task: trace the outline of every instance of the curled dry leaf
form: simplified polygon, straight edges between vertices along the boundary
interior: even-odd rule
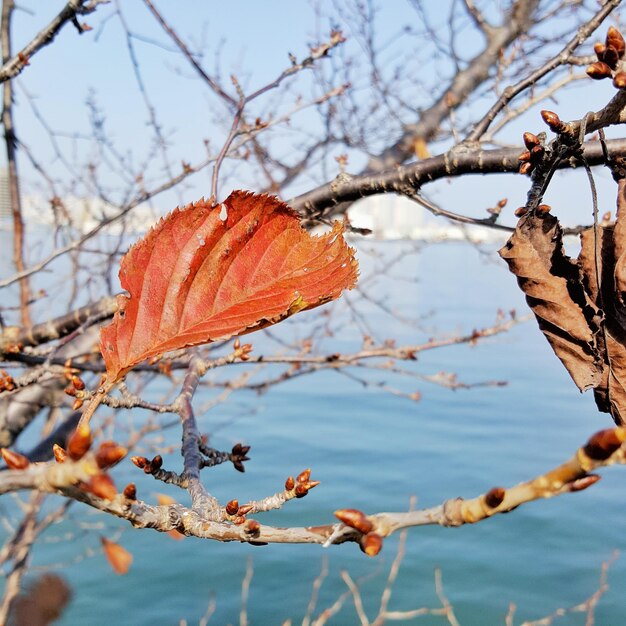
[[[539,326],[580,390],[596,387],[601,380],[603,368],[602,360],[598,347],[598,334],[600,330],[599,311],[583,287],[579,266],[564,254],[561,228],[557,219],[549,214],[528,213],[520,219],[515,231],[507,243],[499,252],[515,275],[528,303],[536,317]]]
[[[174,211],[149,232],[147,236],[132,247],[122,260],[119,280],[130,296],[118,296],[118,309],[111,324],[101,330],[101,349],[107,369],[107,382],[111,384],[123,377],[133,366],[146,359],[173,350],[239,335],[277,322],[297,312],[315,307],[339,296],[343,290],[352,288],[356,283],[358,269],[353,250],[343,241],[343,226],[337,222],[330,233],[320,236],[311,236],[301,227],[297,213],[274,197],[235,190],[224,203],[227,214],[226,220],[220,219],[221,208],[203,200]]]
[[[500,253],[516,276],[543,333],[581,391],[593,388],[597,406],[602,411],[610,413],[617,424],[626,424],[626,180],[621,178],[618,182],[617,215],[616,223],[586,229],[581,234],[581,249],[577,260],[570,259],[563,251],[560,225],[554,216],[530,213],[520,219],[515,232]]]
[[[133,555],[120,545],[104,537],[101,537],[101,542],[104,553],[112,568],[117,575],[122,575],[127,573],[133,560]]]

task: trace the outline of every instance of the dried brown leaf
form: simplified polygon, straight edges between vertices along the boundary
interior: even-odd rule
[[[614,269],[615,287],[620,303],[624,304],[626,297],[626,179],[620,179],[618,182],[617,207],[616,223],[614,233],[614,251],[615,265]]]
[[[102,548],[105,555],[115,573],[119,575],[127,574],[133,559],[133,555],[120,545],[104,537],[101,537]]]
[[[602,326],[603,331],[599,338],[599,345],[603,345],[603,350],[605,364],[601,380],[594,390],[596,403],[601,411],[610,412],[617,424],[623,423],[626,416],[626,312],[617,283],[617,266],[620,262],[619,257],[624,255],[625,242],[621,241],[626,234],[625,226],[619,223],[619,211],[616,226],[598,227],[596,231],[592,228],[585,230],[581,235],[581,250],[578,261],[586,288],[603,313]],[[625,219],[624,210],[620,219]],[[598,278],[601,286],[598,291]]]
[[[582,391],[596,387],[601,381],[603,370],[603,360],[598,341],[600,315],[597,307],[585,292],[578,265],[565,255],[562,243],[562,232],[557,219],[550,214],[536,215],[530,212],[519,220],[516,230],[507,243],[499,252],[517,278],[518,283],[537,319],[538,325],[576,384]]]

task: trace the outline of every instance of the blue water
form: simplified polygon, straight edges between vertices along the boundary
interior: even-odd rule
[[[303,499],[289,503],[283,510],[259,517],[260,521],[283,526],[328,523],[336,508],[355,507],[365,511],[406,510],[411,495],[418,497],[418,507],[427,507],[456,496],[472,497],[496,485],[513,485],[564,461],[596,430],[612,425],[608,416],[596,412],[591,396],[580,394],[531,321],[473,347],[460,346],[423,353],[411,367],[417,373],[455,372],[464,383],[507,379],[508,386],[451,391],[430,383],[388,373],[353,372],[407,393],[419,390],[423,396],[418,403],[372,386],[365,387],[334,371],[294,379],[262,395],[244,391],[235,393],[229,401],[200,416],[200,425],[219,449],[242,439],[253,447],[245,476],[224,465],[204,472],[205,485],[221,500],[260,498],[279,490],[286,477],[310,466],[322,484]],[[247,546],[188,539],[177,541],[149,530],[136,531],[122,523],[75,504],[69,519],[50,529],[34,554],[35,567],[65,563],[61,571],[73,589],[73,600],[60,625],[159,624],[198,623],[213,593],[218,606],[209,624],[239,623],[241,583],[249,556],[253,557],[254,572],[247,609],[251,625],[301,623],[324,554],[329,558],[329,575],[322,586],[316,615],[346,590],[339,571],[346,568],[352,577],[371,576],[362,587],[365,607],[373,619],[397,545],[397,537],[386,539],[381,556],[368,560],[354,544],[324,549],[317,546]],[[523,506],[512,513],[456,529],[424,527],[409,531],[407,550],[390,602],[391,611],[440,606],[434,588],[433,569],[441,567],[445,591],[461,625],[502,624],[510,602],[517,604],[516,624],[580,603],[597,589],[601,563],[625,545],[623,527],[626,511],[622,466],[602,470],[603,480],[588,491]],[[354,293],[348,295],[355,308],[368,314],[377,339],[396,337],[399,343],[415,343],[435,334],[464,332],[493,323],[497,309],[525,311],[523,300],[511,275],[499,260],[466,244],[444,244],[416,250],[393,269],[385,269],[366,251],[361,253],[365,286],[388,306],[417,321],[414,326],[400,323]],[[596,624],[623,624],[626,557],[619,558],[609,571],[609,589],[597,607]],[[128,575],[115,577],[99,551],[99,534],[111,537],[120,532],[119,542],[135,555]],[[113,473],[118,486],[135,480],[140,497],[151,500],[158,491],[187,501],[181,492],[161,485],[125,463]],[[339,332],[323,344],[328,351],[360,348],[346,304],[333,305]],[[409,244],[383,243],[362,246],[387,259]],[[305,313],[299,322],[285,325],[287,335],[305,336],[315,313]],[[350,598],[330,624],[358,624]],[[558,619],[557,624],[584,624],[584,615],[576,613]],[[181,468],[177,450],[165,457],[165,467]],[[418,624],[444,624],[444,618],[430,616],[417,619]],[[257,353],[273,342],[251,335]],[[170,444],[178,442],[177,430],[166,432]],[[372,269],[377,279],[365,283]]]

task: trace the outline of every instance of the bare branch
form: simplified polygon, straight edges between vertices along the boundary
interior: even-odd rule
[[[514,97],[536,83],[545,76],[561,65],[567,64],[571,55],[601,24],[608,15],[620,5],[621,0],[608,0],[593,17],[578,29],[576,34],[559,53],[539,68],[514,85],[507,87],[500,97],[487,113],[476,125],[465,141],[471,143],[479,141],[497,115]]]
[[[0,83],[11,79],[20,74],[29,63],[32,57],[40,50],[51,43],[63,27],[69,22],[74,23],[80,35],[90,29],[79,23],[77,17],[81,15],[86,15],[94,12],[99,4],[107,3],[109,0],[70,0],[54,19],[43,29],[23,48],[15,56],[3,58],[3,65],[0,69]]]

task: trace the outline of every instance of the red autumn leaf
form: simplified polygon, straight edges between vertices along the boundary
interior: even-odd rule
[[[106,365],[108,383],[116,382],[141,361],[168,351],[228,338],[275,323],[296,312],[312,308],[338,297],[342,291],[355,285],[358,269],[353,250],[344,242],[342,224],[336,223],[331,232],[322,236],[311,236],[301,227],[297,213],[274,197],[235,190],[224,203],[227,213],[225,221],[220,218],[221,208],[203,200],[172,212],[130,249],[122,260],[120,274],[121,286],[129,292],[129,296],[118,296],[118,309],[111,324],[101,330],[101,349]]]
[[[133,555],[120,545],[104,537],[101,537],[101,542],[104,553],[112,568],[117,575],[122,575],[127,573],[133,560]]]

